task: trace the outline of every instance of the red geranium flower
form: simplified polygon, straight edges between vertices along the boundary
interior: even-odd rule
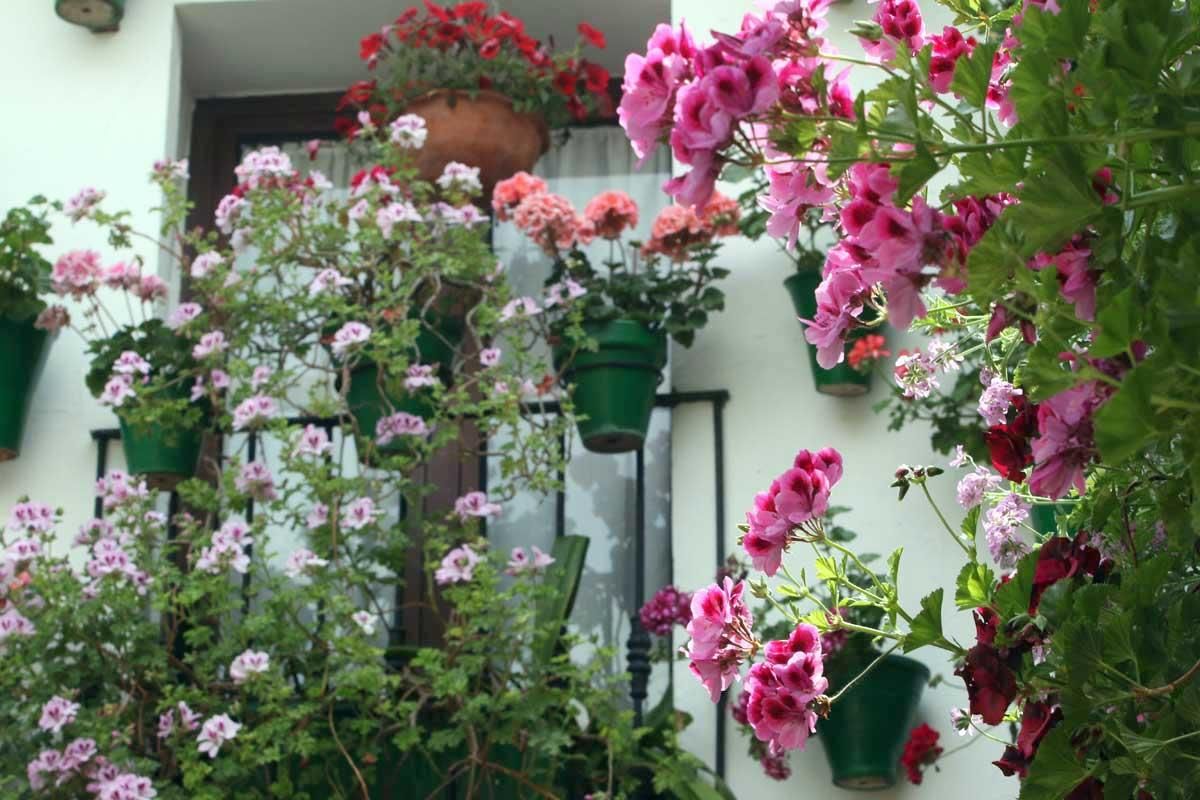
[[[395,24],[398,27],[406,25],[418,15],[418,9],[414,7],[406,10],[396,19]]]
[[[590,44],[599,49],[604,49],[606,46],[606,39],[604,33],[593,26],[586,22],[580,22],[578,26],[578,33]]]
[[[1037,433],[1037,406],[1027,402],[1023,395],[1015,395],[1012,400],[1012,406],[1017,412],[1011,421],[991,427],[984,436],[994,467],[1007,479],[1016,483],[1022,483],[1025,479],[1025,469],[1033,463],[1032,449],[1029,439]]]
[[[344,117],[336,117],[334,121],[334,129],[341,137],[349,139],[354,137],[357,133],[359,129],[359,125],[354,120]]]
[[[1000,725],[1008,707],[1017,695],[1016,679],[1011,669],[1002,659],[998,650],[992,644],[978,643],[968,652],[963,664],[954,673],[965,681],[969,697],[970,714],[979,714],[988,725]]]
[[[1090,534],[1081,530],[1073,540],[1066,537],[1055,537],[1046,541],[1039,550],[1028,612],[1031,616],[1036,614],[1043,594],[1056,582],[1077,576],[1088,575],[1100,581],[1109,573],[1111,562],[1103,559],[1099,551],[1089,544]]]
[[[1028,766],[1032,761],[1043,738],[1063,717],[1061,707],[1045,702],[1027,702],[1024,707],[1016,746],[1007,746],[1001,759],[993,762],[1006,776],[1018,775],[1022,780],[1026,777]]]
[[[487,3],[476,0],[470,0],[472,1],[459,3],[455,8],[454,15],[460,19],[473,19],[482,17],[486,14],[488,7]]]
[[[375,32],[362,38],[360,42],[360,59],[368,63],[373,67],[379,52],[386,43],[386,39],[383,33],[379,32]]]
[[[425,0],[424,4],[429,14],[436,18],[439,22],[447,22],[451,21],[451,16],[450,12],[430,0]]]
[[[495,58],[499,54],[501,46],[499,40],[495,38],[489,38],[480,46],[479,51],[480,56],[487,61]]]
[[[584,68],[587,89],[594,94],[603,94],[607,92],[611,75],[607,69],[597,64],[591,63],[585,63]]]
[[[574,72],[562,71],[557,74],[555,81],[555,86],[561,93],[569,97],[575,97],[577,90],[577,76]]]
[[[339,112],[343,111],[351,107],[358,107],[368,103],[376,88],[376,81],[358,81],[350,86],[339,101],[335,110]]]
[[[921,784],[923,779],[923,768],[933,764],[944,749],[938,745],[939,733],[928,725],[924,723],[911,731],[900,762],[906,769],[908,780],[915,785]]]
[[[855,342],[847,356],[847,360],[851,367],[857,370],[869,369],[875,361],[891,356],[891,352],[886,347],[886,339],[880,334],[870,334],[860,338]]]

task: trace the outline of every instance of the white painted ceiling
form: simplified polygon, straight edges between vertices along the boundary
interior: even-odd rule
[[[418,4],[407,0],[177,0],[176,7],[182,33],[184,78],[191,95],[196,98],[342,89],[368,74],[357,57],[360,38],[395,19],[406,7]],[[670,0],[502,0],[494,5],[525,20],[528,32],[544,40],[550,37],[566,48],[575,42],[577,23],[586,20],[607,33],[608,49],[591,53],[617,76],[622,73],[625,53],[642,49],[655,24],[670,18]]]

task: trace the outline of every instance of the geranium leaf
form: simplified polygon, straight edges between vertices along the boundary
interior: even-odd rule
[[[939,588],[924,597],[921,602],[922,610],[912,621],[909,632],[905,637],[902,650],[907,653],[936,641],[942,638],[942,617],[941,612],[944,590]]]

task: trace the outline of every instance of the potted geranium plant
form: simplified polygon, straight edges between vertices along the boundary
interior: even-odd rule
[[[828,206],[843,234],[829,253],[808,337],[828,365],[843,359],[846,336],[870,307],[902,329],[928,313],[933,292],[945,292],[974,348],[989,348],[978,401],[993,470],[978,465],[958,485],[965,518],[955,527],[935,503],[935,514],[965,562],[953,581],[955,606],[974,618],[974,642],[959,643],[943,629],[944,586],[928,587],[918,609],[901,606],[895,569],[876,585],[857,586],[841,562],[824,564],[823,574],[857,604],[885,611],[873,631],[824,606],[792,623],[875,635],[908,651],[933,647],[945,651],[967,691],[970,714],[988,725],[1020,724],[994,765],[1020,781],[1021,800],[1187,798],[1198,780],[1195,700],[1200,666],[1195,590],[1197,462],[1190,434],[1197,426],[1198,355],[1194,324],[1197,171],[1196,126],[1188,112],[1197,23],[1185,5],[1127,0],[1033,0],[1004,9],[948,3],[958,27],[927,31],[917,2],[886,0],[857,28],[866,58],[833,53],[823,37],[825,0],[787,1],[753,17],[709,48],[672,46],[666,86],[642,86],[639,68],[626,75],[626,107],[638,148],[670,136],[693,170],[670,188],[702,203],[725,164],[735,161],[795,172],[803,179],[780,185],[777,202],[806,186],[835,182]],[[802,744],[822,716],[838,714],[841,697],[824,695],[824,685],[782,684],[779,674],[793,665],[819,675],[821,652],[773,641],[765,647],[789,654],[786,665],[769,659],[750,668],[756,691],[791,703],[795,716],[750,719],[757,732],[786,748]],[[837,478],[824,458],[752,511],[780,556],[794,544],[828,540],[817,512]],[[749,612],[694,621],[692,649],[707,682],[721,690],[759,649]],[[878,72],[880,82],[851,99],[852,115],[819,114],[787,106],[786,93],[829,88],[845,65]],[[709,66],[716,55],[757,75],[768,101],[722,110]],[[900,467],[893,478],[901,497],[928,489],[940,468]],[[1074,507],[1049,535],[1029,525],[1030,507],[1060,502]],[[697,120],[711,120],[723,112],[717,136],[695,137]],[[757,580],[752,587],[709,587],[708,593],[773,593]],[[814,597],[806,580],[789,580],[782,592]],[[678,28],[650,42],[679,41],[691,36]],[[902,378],[916,382],[927,366],[913,362]],[[653,106],[638,102],[657,87],[666,101]],[[927,736],[909,761],[928,763]],[[673,105],[696,102],[687,114],[673,114]]]
[[[195,473],[207,411],[191,394],[195,366],[223,350],[224,341],[220,334],[193,339],[188,336],[194,332],[192,306],[183,307],[165,322],[159,316],[168,291],[166,282],[146,270],[141,256],[137,254],[126,213],[110,214],[101,208],[105,193],[85,188],[62,208],[73,221],[90,220],[107,231],[113,248],[129,257],[107,263],[99,252],[89,249],[73,250],[60,255],[53,265],[51,285],[54,294],[83,306],[71,319],[62,305],[49,308],[45,314],[68,323],[86,340],[91,359],[85,382],[94,397],[117,413],[122,433],[122,443],[129,473],[144,476],[153,488],[168,489]],[[161,186],[170,185],[186,174],[186,164],[156,164],[152,179]],[[173,220],[164,223],[164,234]]]
[[[572,50],[557,53],[526,33],[523,21],[506,12],[490,14],[488,3],[475,1],[446,6],[426,1],[423,9],[409,8],[392,24],[362,38],[360,57],[375,74],[374,80],[353,85],[344,97],[340,108],[358,109],[357,119],[342,121],[343,132],[353,136],[363,129],[382,129],[403,113],[419,115],[425,122],[428,138],[417,156],[417,170],[427,180],[435,180],[451,160],[478,166],[485,200],[497,181],[530,168],[550,144],[549,132],[597,111],[611,113],[608,70],[581,57],[584,46],[604,48],[605,35],[587,23],[578,24],[579,40]]]
[[[744,211],[739,226],[743,235],[752,240],[771,234],[794,265],[794,272],[782,281],[800,323],[815,317],[817,306],[815,291],[821,282],[827,244],[817,240],[831,238],[833,226],[817,206],[801,203],[787,209],[788,217],[769,211],[759,201],[759,195],[768,190],[768,184],[761,180],[738,197]],[[845,346],[845,360],[831,366],[824,366],[818,362],[816,346],[806,342],[814,384],[818,392],[839,397],[862,396],[870,391],[872,376],[879,361],[890,355],[881,318],[873,314],[869,320],[864,316],[864,324],[850,331]],[[814,203],[819,197],[809,197]],[[781,220],[787,223],[781,228]]]
[[[644,440],[662,370],[667,361],[667,337],[686,347],[693,343],[696,332],[706,324],[709,313],[724,308],[724,293],[714,284],[729,273],[713,264],[720,248],[719,238],[737,233],[738,203],[718,195],[700,210],[674,205],[663,210],[655,220],[647,242],[622,242],[623,233],[637,224],[639,213],[636,203],[624,192],[606,191],[591,199],[581,215],[566,198],[549,192],[545,182],[523,172],[498,184],[492,200],[498,220],[510,220],[554,261],[544,303],[550,315],[557,367],[574,387],[572,397],[580,416],[579,429],[584,446],[596,452],[626,452],[638,449]],[[607,253],[598,269],[584,248],[598,238],[607,242]],[[530,297],[513,300],[512,313],[527,315],[541,312],[542,307]]]
[[[38,252],[37,245],[51,244],[46,204],[43,198],[35,198],[28,206],[11,208],[0,222],[0,462],[15,459],[20,453],[26,419],[33,392],[46,357],[49,336],[67,321],[63,312],[45,313],[46,305],[39,295],[49,291],[51,264]]]

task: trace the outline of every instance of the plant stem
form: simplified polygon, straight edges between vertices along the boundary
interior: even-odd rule
[[[921,481],[920,485],[923,493],[944,527],[958,546],[965,552],[972,563],[976,562],[977,558],[976,554],[973,549],[967,547],[951,527],[934,500],[925,483]]]
[[[1198,661],[1178,678],[1165,685],[1153,688],[1139,687],[1134,690],[1134,694],[1140,698],[1154,697],[1169,694],[1178,688],[1186,684],[1200,672],[1200,661]]]
[[[859,681],[876,667],[879,663],[893,652],[901,646],[899,641],[889,649],[883,652],[877,657],[863,670],[838,691],[834,696],[829,699],[830,705],[834,704],[841,697]]]

